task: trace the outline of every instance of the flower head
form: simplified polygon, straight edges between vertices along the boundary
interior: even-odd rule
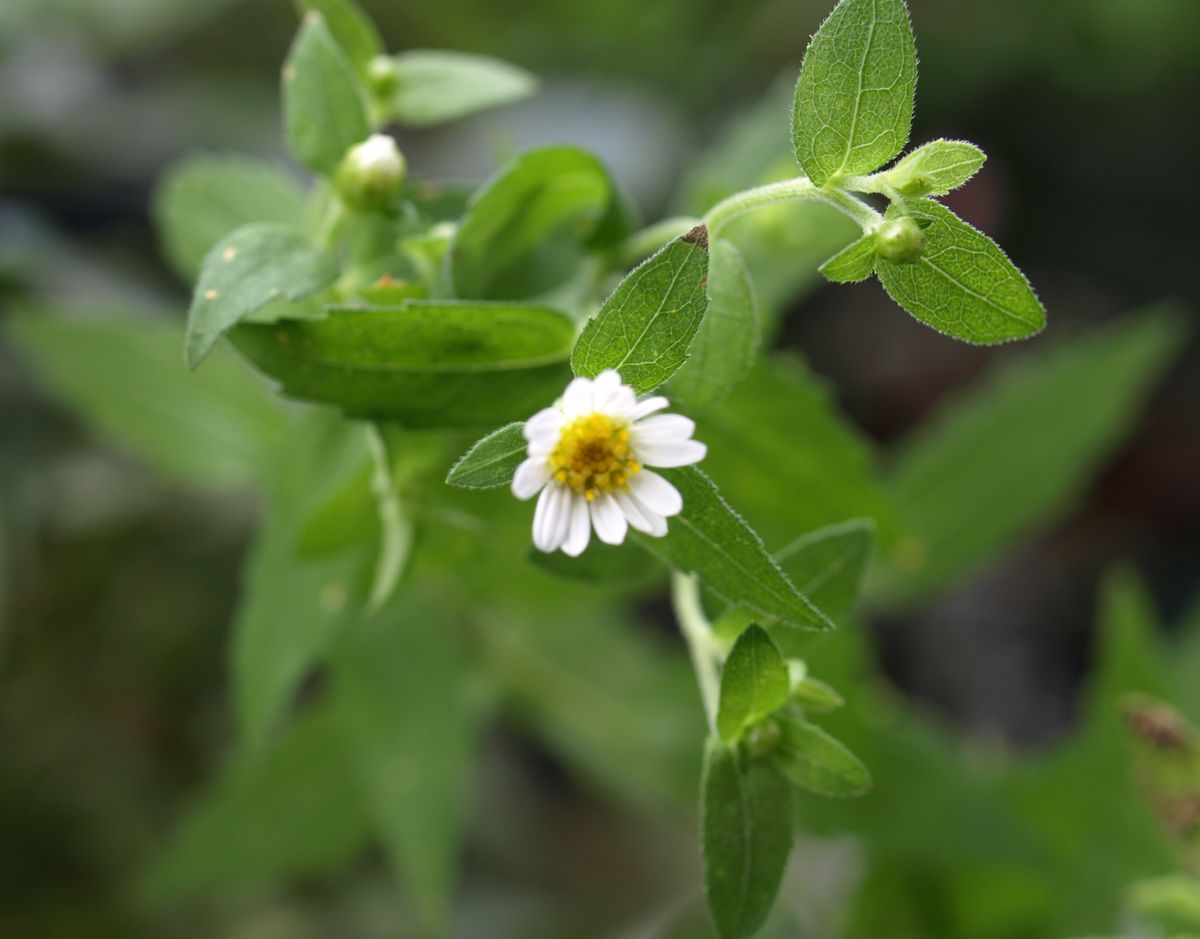
[[[587,548],[592,528],[603,543],[622,544],[629,527],[659,538],[667,533],[667,518],[682,511],[682,496],[666,479],[646,467],[680,467],[698,462],[707,454],[705,445],[692,439],[695,423],[680,415],[656,414],[670,404],[665,397],[655,396],[638,401],[632,388],[622,383],[617,371],[608,369],[593,379],[575,378],[556,404],[537,413],[524,424],[529,457],[518,467],[511,488],[522,501],[539,494],[533,524],[533,541],[538,550],[578,556]]]

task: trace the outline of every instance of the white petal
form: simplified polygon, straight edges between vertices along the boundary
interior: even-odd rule
[[[670,405],[668,399],[662,396],[652,396],[637,403],[631,416],[630,419],[636,421],[665,408]]]
[[[586,548],[590,539],[591,526],[589,518],[589,504],[583,496],[573,493],[570,498],[568,532],[561,550],[570,557],[578,557]]]
[[[668,468],[690,465],[703,460],[707,452],[706,445],[692,439],[648,442],[642,441],[635,444],[634,451],[638,459],[647,466]]]
[[[637,530],[659,538],[667,533],[667,521],[661,516],[649,510],[628,493],[617,492],[614,497],[625,516],[630,526]]]
[[[591,519],[600,540],[606,544],[617,545],[623,543],[627,530],[628,524],[625,514],[612,495],[600,495],[591,505]]]
[[[673,414],[666,414],[653,416],[635,423],[631,429],[631,436],[633,440],[663,441],[690,438],[695,430],[695,423],[690,419],[681,415]]]
[[[523,433],[526,439],[532,442],[546,440],[556,440],[563,422],[563,414],[558,408],[550,407],[542,410],[525,422]]]
[[[550,485],[543,489],[537,504],[533,524],[533,540],[536,547],[543,552],[552,552],[558,549],[566,537],[568,527],[571,489],[560,485]]]
[[[551,475],[550,468],[545,459],[529,458],[522,462],[516,470],[512,483],[512,492],[518,499],[525,500],[530,498],[539,492],[549,480]]]
[[[636,398],[631,387],[621,384],[619,373],[610,369],[601,373],[595,380],[593,386],[593,404],[595,410],[619,419],[632,420],[632,415],[636,405]]]
[[[565,416],[569,418],[593,412],[593,382],[586,378],[576,378],[568,384],[562,398],[562,408]]]
[[[629,482],[630,491],[640,505],[653,512],[665,517],[676,515],[681,511],[683,503],[682,497],[676,488],[660,475],[646,470],[633,476]]]

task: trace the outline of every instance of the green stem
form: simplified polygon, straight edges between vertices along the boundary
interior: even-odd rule
[[[866,233],[881,224],[882,216],[867,204],[839,188],[829,186],[818,189],[805,175],[794,178],[760,186],[737,193],[721,201],[706,213],[704,221],[708,225],[710,237],[715,237],[726,224],[742,214],[762,206],[805,199],[814,199],[829,204],[855,220]]]
[[[719,687],[717,662],[710,625],[701,605],[699,583],[695,575],[684,575],[674,571],[672,575],[672,602],[681,633],[687,645],[692,662],[706,717],[710,730],[715,729]]]

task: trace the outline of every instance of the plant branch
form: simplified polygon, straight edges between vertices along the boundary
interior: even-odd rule
[[[709,728],[715,729],[719,687],[717,659],[711,632],[711,627],[701,605],[699,582],[695,575],[688,575],[672,572],[672,603],[680,629],[689,651]]]
[[[861,200],[838,187],[828,186],[818,189],[805,175],[752,188],[735,194],[723,200],[709,210],[704,219],[709,229],[710,237],[715,237],[726,224],[742,214],[762,206],[805,199],[814,199],[833,206],[856,221],[865,232],[871,231],[882,222],[882,215]]]

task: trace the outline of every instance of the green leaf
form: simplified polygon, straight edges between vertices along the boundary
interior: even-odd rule
[[[884,174],[884,180],[904,195],[910,197],[944,195],[968,181],[984,164],[987,156],[979,148],[969,142],[943,139],[936,139],[912,151]]]
[[[366,432],[367,443],[371,454],[373,470],[371,484],[379,526],[379,538],[371,585],[365,608],[369,614],[379,610],[394,592],[411,557],[415,534],[415,525],[400,494],[405,481],[401,471],[408,454],[397,453],[396,448],[401,444],[393,435],[385,434],[377,425],[368,425]]]
[[[477,441],[451,468],[445,480],[450,485],[471,489],[486,489],[509,485],[518,466],[527,456],[528,443],[523,434],[524,422],[514,422],[498,429]]]
[[[223,896],[228,890],[275,883],[291,875],[331,874],[344,866],[366,843],[369,821],[364,797],[352,767],[353,750],[347,744],[347,729],[341,713],[322,703],[304,715],[269,747],[229,762],[199,801],[187,812],[143,878],[141,892],[147,901],[160,905],[198,896]]]
[[[532,564],[554,575],[570,580],[606,587],[639,585],[655,579],[663,573],[663,569],[652,556],[635,544],[628,543],[617,546],[608,545],[598,541],[592,542],[581,556],[570,557],[560,552],[546,553],[531,547],[527,555]]]
[[[929,199],[890,205],[886,218],[911,217],[924,228],[926,242],[922,255],[913,263],[894,263],[878,256],[875,271],[888,294],[914,318],[944,334],[972,344],[994,344],[1035,335],[1045,327],[1045,311],[1023,274],[1013,265],[995,242],[954,215],[949,209]]]
[[[371,18],[352,0],[295,0],[300,12],[311,11],[321,16],[337,45],[360,74],[365,74],[371,60],[385,51],[383,42],[378,30]]]
[[[716,720],[717,729],[722,740],[727,743],[735,742],[747,727],[772,714],[788,701],[789,691],[788,670],[778,649],[766,631],[756,624],[750,624],[738,637],[724,664],[721,674],[719,704]]]
[[[204,360],[222,334],[245,318],[280,298],[295,300],[310,296],[331,284],[338,275],[337,262],[333,257],[312,244],[300,230],[275,223],[254,223],[240,228],[220,241],[206,257],[195,288],[189,312],[185,346],[188,365],[194,369]]]
[[[819,727],[787,716],[779,720],[781,738],[771,757],[776,767],[794,784],[823,796],[840,798],[860,795],[872,788],[869,771],[846,747]]]
[[[752,367],[759,344],[759,312],[753,285],[740,254],[729,241],[719,240],[711,246],[707,286],[708,306],[702,322],[688,350],[688,358],[671,379],[670,394],[681,399],[693,411],[703,410],[723,400]]]
[[[468,796],[474,741],[474,719],[468,706],[467,667],[451,626],[418,603],[396,602],[372,619],[358,623],[342,638],[336,658],[337,694],[344,699],[348,721],[379,836],[423,923],[431,931],[442,931],[449,913]]]
[[[769,762],[740,763],[736,751],[723,745],[716,737],[708,738],[701,784],[702,846],[705,869],[705,887],[709,908],[720,939],[743,939],[754,934],[766,919],[776,896],[793,842],[792,798],[787,783]]]
[[[358,541],[377,535],[379,522],[375,495],[372,490],[373,470],[370,465],[365,465],[340,488],[336,490],[308,516],[302,527],[296,547],[299,557],[318,557],[346,549]]]
[[[577,376],[594,377],[608,368],[617,369],[625,383],[631,385],[638,394],[649,392],[669,379],[685,361],[688,349],[704,317],[707,301],[705,293],[708,264],[707,230],[702,224],[667,245],[628,275],[605,301],[598,312],[586,323],[572,354],[572,366]]]
[[[332,174],[350,147],[365,140],[370,131],[364,93],[350,60],[340,47],[320,13],[311,10],[305,16],[300,30],[289,52],[282,74],[285,135],[289,149],[299,161],[318,173]]]
[[[396,421],[410,427],[487,426],[526,417],[560,394],[568,377],[566,362],[574,332],[572,321],[559,312],[539,307],[456,301],[413,301],[396,306],[331,308],[324,320],[288,321],[271,325],[243,324],[231,335],[236,346],[267,374],[281,382],[285,392],[300,399],[335,405],[350,415]]]
[[[1172,309],[1163,308],[1132,315],[1061,344],[1046,346],[998,368],[972,388],[951,401],[898,449],[889,482],[896,504],[903,507],[908,535],[872,586],[878,601],[912,601],[971,573],[1062,516],[1131,427],[1150,390],[1184,342],[1186,321]]]
[[[510,103],[527,97],[537,90],[537,80],[529,72],[501,60],[485,56],[445,51],[412,50],[394,56],[398,84],[386,103],[386,113],[390,119],[412,126],[426,126],[453,120],[482,110]]]
[[[876,252],[874,234],[867,234],[852,243],[822,264],[818,270],[828,280],[835,283],[854,283],[867,279],[874,271]]]
[[[845,699],[832,687],[826,683],[810,676],[807,676],[792,689],[791,699],[807,711],[822,712],[837,710],[844,705]]]
[[[817,187],[831,179],[845,175],[871,172],[898,154],[906,143],[911,126],[917,70],[916,51],[907,9],[903,0],[841,0],[814,36],[806,52],[796,90],[792,132],[796,158]]]
[[[775,558],[798,589],[836,623],[842,623],[851,611],[857,598],[861,579],[871,555],[876,525],[869,519],[852,519],[818,529],[801,536],[775,553]]]
[[[573,147],[552,145],[522,154],[489,179],[472,197],[449,251],[449,271],[456,295],[467,298],[518,299],[539,295],[567,278],[582,256],[582,246],[595,232],[610,208],[615,194],[607,171],[595,156]]]
[[[726,401],[700,417],[696,437],[709,445],[704,470],[720,482],[723,493],[741,511],[773,550],[816,528],[857,516],[874,517],[885,540],[895,532],[893,511],[875,477],[874,453],[853,425],[837,411],[829,390],[796,359],[778,358],[760,361]]]
[[[279,409],[262,383],[242,364],[224,354],[214,356],[204,372],[191,375],[178,355],[182,334],[179,323],[162,318],[136,318],[123,313],[70,318],[30,312],[6,316],[1,332],[33,367],[44,387],[79,416],[93,433],[176,480],[208,486],[249,486],[258,482],[276,446],[284,439],[285,427]]]
[[[746,606],[760,614],[798,628],[819,630],[832,629],[834,624],[794,587],[767,551],[758,535],[722,498],[713,482],[696,467],[660,471],[679,491],[683,498],[683,513],[670,519],[668,534],[661,538],[637,535],[639,541],[677,570],[697,573],[707,587],[728,601]]]
[[[254,222],[276,222],[291,226],[300,225],[304,211],[304,193],[297,181],[289,174],[270,163],[242,156],[201,154],[185,158],[168,169],[156,189],[153,202],[153,212],[165,253],[180,276],[190,283],[196,278],[205,257],[217,242],[241,226]]]

